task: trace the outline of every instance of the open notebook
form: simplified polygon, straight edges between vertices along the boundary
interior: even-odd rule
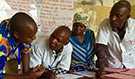
[[[61,74],[56,76],[58,77],[55,79],[77,79],[81,77],[83,77],[83,76],[72,74],[63,74],[61,75]]]
[[[57,75],[57,79],[77,79],[84,76],[92,78],[96,77],[95,76],[95,72],[83,71],[79,72],[74,72],[71,74],[67,74]]]

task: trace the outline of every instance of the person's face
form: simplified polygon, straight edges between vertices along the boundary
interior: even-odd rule
[[[29,27],[25,29],[23,33],[17,33],[16,36],[17,41],[21,43],[31,44],[32,42],[36,37],[37,28],[31,27]]]
[[[53,32],[50,37],[49,40],[49,48],[53,50],[58,50],[62,48],[63,48],[63,46],[67,43],[68,39],[68,35],[66,35],[66,33],[62,31],[63,32],[58,31],[57,32]]]
[[[119,29],[119,30],[123,28],[123,27],[130,15],[129,13],[130,13],[128,9],[125,7],[121,7],[123,8],[118,8],[112,9],[112,10],[110,14],[110,24],[113,30],[114,29]]]
[[[84,31],[85,31],[86,27],[82,25],[78,25],[80,26],[75,26],[73,27],[73,31],[75,35],[83,35]]]

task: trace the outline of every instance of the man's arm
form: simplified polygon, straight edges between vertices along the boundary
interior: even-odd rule
[[[105,67],[108,67],[107,54],[105,53],[109,53],[108,48],[106,45],[102,44],[96,43],[95,48],[96,49],[95,52],[97,57],[96,66],[99,70],[97,71],[96,76],[98,78],[102,77],[100,76],[104,74],[103,72]]]
[[[107,54],[109,53],[108,48],[106,45],[102,44],[99,44],[97,42],[95,48],[97,49],[95,50],[97,58],[97,64],[96,64],[99,69],[102,70],[105,68],[103,67],[108,67]]]
[[[24,47],[22,54],[21,53],[22,57],[22,72],[24,73],[29,71],[29,67],[30,59],[30,53],[29,49],[25,49]],[[26,52],[28,53],[25,53]]]
[[[109,25],[108,27],[109,23],[108,25],[109,21],[110,20],[106,19],[102,21],[99,27],[99,28],[96,39],[95,51],[97,56],[97,65],[102,71],[103,68],[108,66],[108,62],[107,59],[108,61],[107,57],[109,56],[108,53],[109,55],[108,45],[107,47],[109,40],[109,27],[108,29]]]

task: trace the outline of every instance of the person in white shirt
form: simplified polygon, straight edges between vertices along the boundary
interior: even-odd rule
[[[96,40],[97,52],[98,61],[97,61],[99,68],[109,67],[114,68],[135,68],[135,20],[131,18],[130,17],[131,6],[129,2],[125,0],[121,0],[114,4],[114,5],[111,10],[109,18],[104,20],[101,24],[100,27]]]
[[[41,65],[41,64],[46,68],[50,70],[51,70],[57,74],[66,73],[66,71],[68,71],[70,67],[71,59],[72,49],[73,51],[72,46],[69,41],[69,39],[71,32],[69,28],[65,26],[61,26],[57,28],[56,28],[54,32],[50,35],[49,39],[45,40],[45,39],[41,41],[39,41],[34,45],[33,45],[30,62],[30,67],[33,68],[37,66],[37,65]]]

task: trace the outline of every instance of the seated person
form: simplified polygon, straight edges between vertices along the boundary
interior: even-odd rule
[[[94,32],[92,30],[88,29],[85,28],[87,27],[83,24],[79,22],[75,22],[73,25],[72,32],[71,36],[70,41],[73,46],[72,59],[71,67],[71,71],[78,71],[76,72],[81,71],[85,71],[85,70],[89,71],[95,69],[94,58],[94,53],[95,55],[94,50],[94,45],[95,41]]]
[[[102,72],[103,69],[104,70],[105,67],[116,68],[135,68],[135,35],[134,37],[135,31],[135,20],[132,18],[130,18],[131,7],[130,3],[126,0],[121,0],[119,1],[113,5],[112,9],[111,9],[109,18],[107,18],[101,23],[99,31],[97,35],[97,40],[96,38],[97,46],[97,52],[98,61],[98,66]]]
[[[12,16],[12,18],[5,21],[1,22],[0,27],[0,79],[5,79],[3,78],[10,79],[19,79],[17,78],[30,79],[30,78],[32,79],[37,76],[38,76],[38,74],[42,73],[42,71],[40,72],[36,71],[38,68],[39,70],[40,66],[36,69],[36,68],[31,71],[31,73],[25,74],[23,73],[28,72],[29,72],[29,53],[28,53],[31,46],[31,42],[35,39],[35,35],[37,31],[37,26],[35,22],[30,16],[25,13],[21,12],[19,12]],[[16,59],[18,63],[18,73],[4,73],[5,69],[4,71],[5,68],[4,68],[7,63],[8,60],[13,58],[17,58]],[[35,75],[34,77],[32,76]],[[22,61],[22,65],[21,63]],[[34,72],[35,70],[36,72]],[[26,77],[28,78],[25,78]]]
[[[35,68],[37,65],[41,65],[41,64],[46,68],[45,73],[46,71],[45,76],[49,75],[48,74],[47,71],[50,70],[57,74],[61,74],[65,73],[69,70],[71,62],[72,45],[70,44],[69,40],[70,34],[71,32],[69,28],[65,26],[61,26],[57,28],[56,28],[52,34],[50,35],[49,39],[45,40],[46,39],[40,40],[40,42],[37,41],[37,44],[36,41],[33,45],[32,50],[33,50],[31,54],[30,66],[31,68]],[[52,79],[54,78],[49,78]],[[49,79],[48,77],[47,79]]]

